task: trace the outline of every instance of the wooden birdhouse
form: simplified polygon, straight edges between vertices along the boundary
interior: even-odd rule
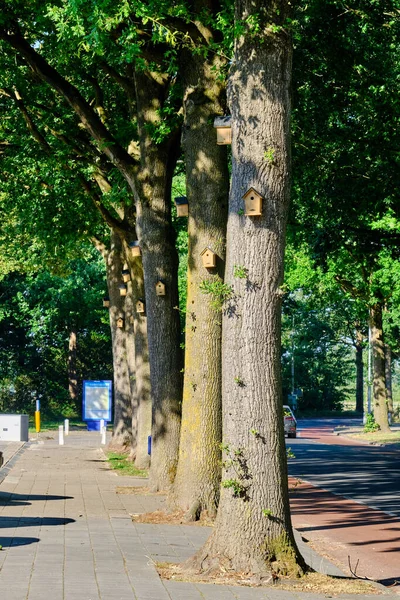
[[[139,243],[139,241],[137,240],[129,243],[129,246],[131,253],[132,256],[136,257],[141,255],[141,251]]]
[[[222,117],[216,117],[214,120],[214,128],[216,128],[217,134],[217,145],[227,145],[232,143],[231,130],[231,116],[224,116]]]
[[[177,211],[177,216],[180,217],[187,217],[188,215],[188,202],[187,197],[183,196],[182,197],[178,197],[174,198]]]
[[[164,296],[166,292],[165,284],[162,281],[158,280],[155,287],[156,289],[156,295],[160,296]]]
[[[119,328],[123,328],[124,326],[124,319],[122,318],[118,318],[117,321],[117,327]]]
[[[140,314],[143,314],[145,311],[145,305],[143,300],[138,300],[136,304],[136,312]]]
[[[263,198],[255,189],[251,187],[246,193],[243,197],[245,208],[244,214],[248,216],[258,216],[262,214],[262,202]]]
[[[108,297],[104,297],[103,300],[103,307],[105,308],[109,308],[110,306],[110,299]]]
[[[207,268],[212,268],[216,266],[216,254],[208,247],[203,250],[201,254],[203,263],[203,266]]]
[[[127,294],[127,286],[125,284],[121,284],[120,286],[119,284],[119,290],[120,296],[126,296]]]
[[[131,279],[130,273],[128,269],[124,269],[122,272],[122,278],[124,283],[126,283],[130,281]]]

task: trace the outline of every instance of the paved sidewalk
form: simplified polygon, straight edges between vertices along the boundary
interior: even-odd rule
[[[6,476],[0,486],[0,544],[4,547],[0,554],[0,598],[6,600],[144,600],[318,600],[325,597],[316,594],[294,593],[272,588],[251,588],[161,581],[154,567],[154,560],[178,562],[193,554],[209,535],[210,529],[194,526],[134,524],[129,514],[157,509],[164,501],[161,496],[148,496],[117,494],[116,487],[143,486],[143,480],[129,477],[120,477],[108,468],[102,451],[98,432],[71,432],[62,447],[58,446],[56,433],[42,443],[30,443],[7,471]],[[316,555],[310,555],[309,560],[313,560],[328,568],[328,564]],[[377,596],[353,596],[360,599],[375,598]]]

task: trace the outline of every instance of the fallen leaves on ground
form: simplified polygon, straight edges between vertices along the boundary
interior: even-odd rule
[[[333,597],[342,594],[374,594],[378,595],[384,593],[371,582],[357,579],[341,577],[333,577],[316,573],[308,573],[301,578],[294,580],[286,580],[282,578],[272,585],[260,583],[256,580],[253,581],[249,574],[233,572],[221,572],[220,574],[211,576],[203,573],[185,570],[181,565],[174,563],[156,563],[156,567],[159,574],[162,579],[185,582],[243,586],[250,587],[266,587],[289,591],[318,593],[321,594],[326,594]]]
[[[175,511],[169,512],[162,510],[158,510],[149,513],[131,514],[132,520],[139,523],[162,524],[181,525],[204,526],[213,526],[213,520],[206,515],[208,514],[202,514],[200,520],[194,521],[185,520],[186,515],[185,511]]]

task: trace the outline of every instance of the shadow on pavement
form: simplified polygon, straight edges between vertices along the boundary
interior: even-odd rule
[[[41,495],[23,494],[19,494],[8,492],[0,492],[0,506],[12,505],[13,506],[22,506],[31,505],[32,502],[37,501],[42,501],[74,499],[70,496]]]
[[[57,526],[69,524],[75,522],[75,520],[70,518],[44,517],[6,517],[0,516],[0,528],[19,527],[42,526]]]
[[[12,547],[29,545],[34,543],[38,543],[40,541],[39,538],[25,538],[5,537],[1,537],[0,535],[0,544],[3,548],[8,548]]]

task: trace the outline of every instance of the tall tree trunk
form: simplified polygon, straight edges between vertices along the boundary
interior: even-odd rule
[[[140,188],[137,209],[137,233],[141,245],[144,275],[152,403],[152,450],[150,474],[150,485],[153,490],[169,489],[175,478],[177,468],[182,394],[182,353],[180,347],[180,326],[178,308],[178,258],[175,246],[175,234],[171,221],[171,183],[176,160],[176,148],[171,139],[156,145],[150,136],[149,129],[160,121],[158,112],[165,92],[158,75],[137,70],[135,74],[137,99],[141,161],[139,184]],[[162,280],[166,287],[166,295],[157,297],[155,287],[158,280]]]
[[[138,424],[138,401],[136,381],[136,356],[135,347],[134,324],[135,303],[133,291],[133,284],[132,279],[127,284],[127,293],[124,304],[124,322],[125,344],[125,352],[130,388],[131,412],[132,444],[130,450],[130,459],[135,460],[138,448],[137,447],[138,442],[137,438]]]
[[[232,288],[232,294],[225,307],[223,321],[222,365],[223,435],[223,477],[221,498],[214,530],[208,541],[190,563],[204,570],[216,566],[272,578],[272,572],[295,575],[305,566],[294,540],[290,518],[282,402],[280,351],[282,285],[285,234],[290,192],[290,91],[292,54],[290,36],[282,27],[289,15],[289,2],[283,1],[266,3],[262,0],[236,0],[236,20],[246,31],[235,40],[235,56],[230,75],[229,96],[232,115],[232,175],[227,236],[226,284]],[[261,216],[242,216],[243,206],[242,196],[252,187],[265,198]],[[261,30],[256,36],[250,27],[255,17]]]
[[[363,349],[364,337],[359,323],[356,323],[355,329],[356,333],[355,347],[356,357],[355,361],[356,363],[356,411],[362,413],[364,409],[364,376],[363,353]]]
[[[382,316],[383,308],[382,303],[379,302],[370,307],[370,317],[371,339],[373,362],[373,395],[374,413],[375,421],[383,432],[391,431],[388,424],[388,411],[386,397],[385,364],[385,352],[383,334]]]
[[[124,298],[120,296],[119,289],[123,264],[122,243],[117,233],[111,232],[111,249],[108,254],[106,267],[107,273],[107,282],[110,301],[110,324],[112,340],[113,360],[114,404],[113,432],[110,447],[117,449],[129,450],[136,445],[133,441],[132,422],[132,404],[129,365],[127,359],[125,322],[123,327],[117,327],[117,319],[122,317],[125,321]]]
[[[393,413],[393,404],[392,381],[392,354],[391,347],[387,344],[385,344],[385,373],[386,393],[388,413],[390,413],[390,417]]]
[[[188,287],[185,334],[185,367],[181,433],[177,474],[170,500],[172,504],[188,511],[187,518],[191,520],[198,518],[203,510],[215,515],[219,498],[222,424],[221,415],[221,312],[212,307],[212,298],[205,296],[201,288],[203,281],[212,286],[223,279],[225,251],[226,222],[229,187],[226,147],[216,145],[216,134],[212,122],[214,115],[224,113],[225,90],[217,76],[222,66],[220,59],[215,58],[212,64],[199,55],[192,56],[184,55],[182,59],[183,77],[185,82],[183,143],[186,165],[186,181],[189,206],[188,230],[189,240],[188,273]],[[201,253],[205,247],[210,247],[218,256],[216,268],[207,270],[203,267]]]
[[[70,398],[76,406],[78,393],[77,384],[77,333],[75,328],[70,331],[69,340],[68,363],[68,376],[69,386],[68,384]]]
[[[136,313],[136,302],[145,297],[144,288],[144,279],[142,262],[140,257],[133,258],[127,242],[124,245],[126,259],[128,263],[132,279],[132,290],[133,308],[132,321],[134,329],[135,361],[135,378],[134,382],[138,405],[136,422],[137,432],[137,441],[135,455],[135,465],[141,469],[147,469],[150,464],[150,457],[148,453],[148,438],[151,434],[152,412],[150,377],[150,369],[148,351],[147,326],[147,318],[145,314]]]

